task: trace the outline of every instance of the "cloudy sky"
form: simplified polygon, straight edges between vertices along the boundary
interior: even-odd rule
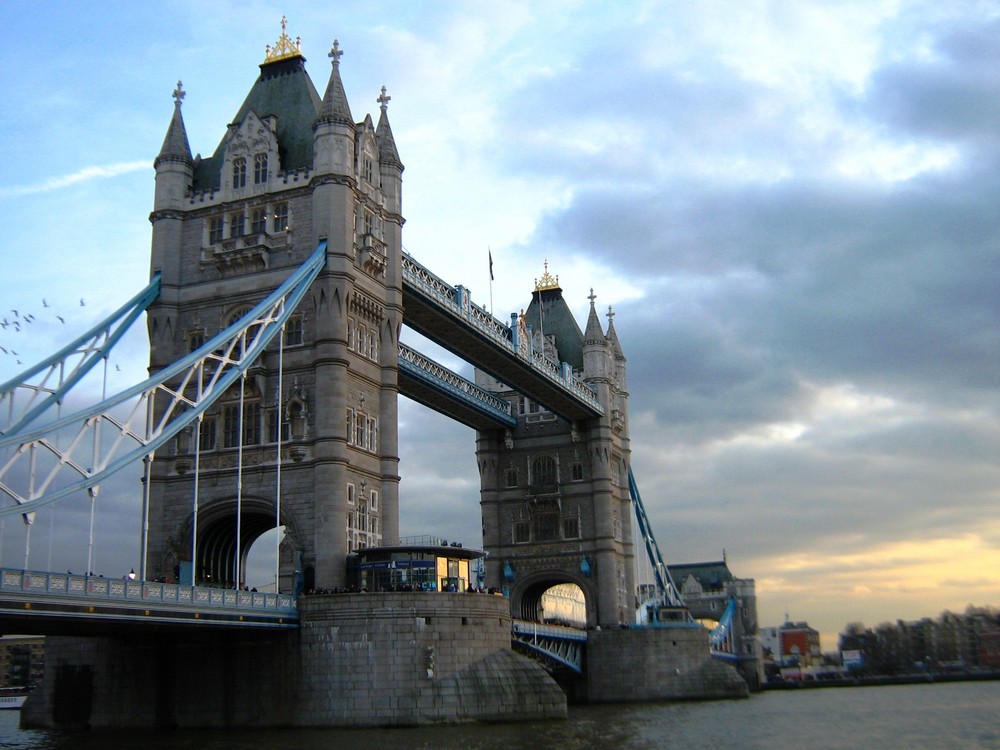
[[[610,304],[628,362],[633,469],[669,562],[715,560],[725,552],[735,574],[756,579],[761,621],[806,620],[823,633],[826,650],[846,623],[911,619],[977,604],[1000,606],[1000,136],[1000,3],[994,2],[394,2],[70,2],[4,0],[0,135],[6,151],[0,174],[0,314],[32,312],[38,320],[20,330],[0,329],[2,381],[61,346],[132,296],[147,280],[154,159],[172,113],[175,82],[185,82],[184,118],[193,151],[211,154],[255,79],[266,45],[277,40],[284,13],[320,92],[325,86],[334,36],[345,51],[340,67],[354,116],[377,115],[379,87],[388,87],[390,119],[404,164],[404,247],[444,279],[465,285],[501,318],[525,306],[546,258],[582,324],[591,286],[602,311]],[[401,416],[402,533],[437,533],[479,544],[478,482],[473,432],[407,401]],[[32,533],[31,567],[85,568],[87,508],[77,501],[51,521],[40,517]],[[137,563],[137,504],[104,492],[99,503],[97,569],[112,574]],[[111,388],[141,381],[146,354],[141,329],[116,356]],[[25,534],[20,521],[5,521],[2,563],[21,567]],[[487,249],[497,276],[490,289]]]

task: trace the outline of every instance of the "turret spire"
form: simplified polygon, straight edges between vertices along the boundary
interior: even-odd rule
[[[380,95],[376,100],[380,105],[380,116],[376,132],[376,138],[379,150],[379,163],[392,165],[402,169],[402,165],[387,116],[387,107],[391,97],[387,95],[386,85],[382,85]]]
[[[340,58],[344,53],[339,44],[338,40],[334,39],[332,47],[328,55],[331,59],[332,68],[331,73],[316,123],[331,123],[354,126],[354,121],[340,75],[339,68]]]
[[[584,336],[584,345],[603,345],[605,342],[605,336],[601,326],[595,305],[596,296],[592,287],[589,294],[590,305],[590,309],[585,331]]]
[[[191,162],[192,158],[188,140],[181,112],[182,100],[186,95],[182,82],[178,81],[172,95],[174,99],[174,112],[159,154],[154,163],[154,167],[166,160]]]

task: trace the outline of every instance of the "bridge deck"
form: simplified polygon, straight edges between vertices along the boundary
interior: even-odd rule
[[[591,418],[603,414],[603,409],[592,390],[571,376],[566,376],[554,365],[540,357],[514,351],[510,329],[481,308],[467,301],[459,302],[456,298],[456,290],[432,274],[407,255],[403,264],[403,298],[406,325],[563,417],[570,420]]]
[[[298,615],[293,596],[283,595],[77,575],[15,570],[0,570],[0,632],[8,632],[48,634],[101,635],[131,630],[146,632],[157,629],[177,629],[209,626],[248,629],[289,629],[298,627]]]

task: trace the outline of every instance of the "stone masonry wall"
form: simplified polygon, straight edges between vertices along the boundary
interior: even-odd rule
[[[566,716],[566,696],[543,668],[511,650],[509,600],[493,595],[416,593],[314,595],[300,599],[301,627],[295,631],[276,632],[219,630],[210,627],[176,632],[150,631],[141,635],[96,638],[50,637],[47,643],[45,678],[21,712],[26,727],[113,729],[167,727],[387,726],[470,721],[502,721],[561,718]]]
[[[522,720],[565,717],[566,697],[544,669],[511,651],[509,601],[503,597],[477,594],[406,593],[340,595],[307,597],[302,604],[301,648],[303,677],[298,695],[297,725],[310,726],[408,725],[476,720]]]
[[[733,668],[709,656],[708,631],[702,627],[665,628],[599,629],[589,632],[587,650],[587,697],[590,702],[636,702],[660,700],[692,700],[748,697],[748,686]]]

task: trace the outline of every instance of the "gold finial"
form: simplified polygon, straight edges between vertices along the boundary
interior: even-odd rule
[[[544,262],[544,272],[541,279],[535,279],[535,291],[539,291],[553,289],[559,289],[558,276],[553,277],[549,274],[547,258]]]
[[[286,32],[287,26],[287,18],[283,16],[281,22],[282,31],[279,38],[272,48],[271,44],[266,46],[265,63],[268,63],[292,57],[301,56],[301,38],[297,37],[294,43],[289,37]]]

